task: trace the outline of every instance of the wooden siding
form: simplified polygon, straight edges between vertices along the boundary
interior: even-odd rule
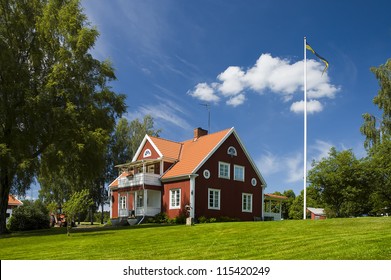
[[[235,136],[232,133],[226,140],[204,164],[199,170],[196,180],[196,194],[195,198],[196,209],[195,216],[215,217],[226,216],[233,218],[237,218],[241,220],[252,220],[256,217],[261,217],[262,211],[262,193],[261,178],[258,177],[250,162],[246,156]],[[208,209],[208,188],[218,189],[221,190],[220,197],[220,210],[214,210]],[[252,209],[252,213],[242,211],[242,193],[248,193],[253,194]],[[224,162],[230,164],[230,179],[219,178],[219,162]],[[234,180],[234,165],[245,166],[244,182]],[[227,154],[227,150],[232,145],[237,151],[237,156],[231,156]],[[210,171],[210,178],[205,180],[203,173],[206,168]],[[256,178],[257,184],[255,187],[251,185],[251,178]]]
[[[188,180],[182,180],[184,181],[179,181],[175,182],[167,183],[164,184],[164,190],[162,196],[162,212],[165,212],[170,219],[175,218],[181,215],[187,215],[186,211],[185,206],[190,204],[190,181]],[[172,190],[173,189],[181,189],[181,198],[180,209],[170,209],[170,190]]]

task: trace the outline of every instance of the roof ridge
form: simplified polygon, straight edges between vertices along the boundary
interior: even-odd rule
[[[233,127],[229,128],[228,128],[218,131],[205,135],[199,137],[196,139],[204,138],[210,136],[212,136],[219,133],[227,132],[235,128]],[[181,142],[181,143],[190,142],[194,142],[194,138],[190,138],[192,139],[188,139]]]
[[[177,141],[171,140],[165,138],[154,136],[153,136],[146,134],[151,138],[153,138],[166,141],[169,142],[177,144],[182,144],[182,143]]]

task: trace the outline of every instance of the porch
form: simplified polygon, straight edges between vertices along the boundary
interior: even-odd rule
[[[161,212],[161,192],[155,190],[143,189],[145,190],[131,191],[119,193],[119,197],[118,212],[120,218],[133,217],[131,216],[137,217],[154,216]]]
[[[282,216],[282,202],[288,198],[284,196],[282,196],[271,194],[265,194],[264,197],[264,220],[269,220],[278,221],[283,219]]]

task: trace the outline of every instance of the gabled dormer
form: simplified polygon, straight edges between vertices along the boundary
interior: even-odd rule
[[[182,144],[180,143],[146,135],[142,141],[131,162],[129,163],[122,164],[115,166],[119,168],[120,174],[116,181],[119,188],[130,187],[134,187],[144,185],[161,186],[161,176],[179,160]],[[113,186],[114,181],[111,185]]]

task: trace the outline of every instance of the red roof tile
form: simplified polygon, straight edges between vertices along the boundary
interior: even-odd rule
[[[8,198],[8,205],[13,206],[18,206],[23,205],[23,203],[12,195],[9,195]]]
[[[182,147],[182,143],[180,143],[168,140],[161,138],[150,136],[149,137],[151,140],[156,146],[164,157],[178,160],[179,158]]]
[[[172,168],[165,173],[162,177],[164,179],[186,175],[193,173],[198,166],[213,152],[218,145],[233,129],[231,128],[222,131],[207,135],[194,139],[188,140],[182,143],[183,144],[179,160]]]

